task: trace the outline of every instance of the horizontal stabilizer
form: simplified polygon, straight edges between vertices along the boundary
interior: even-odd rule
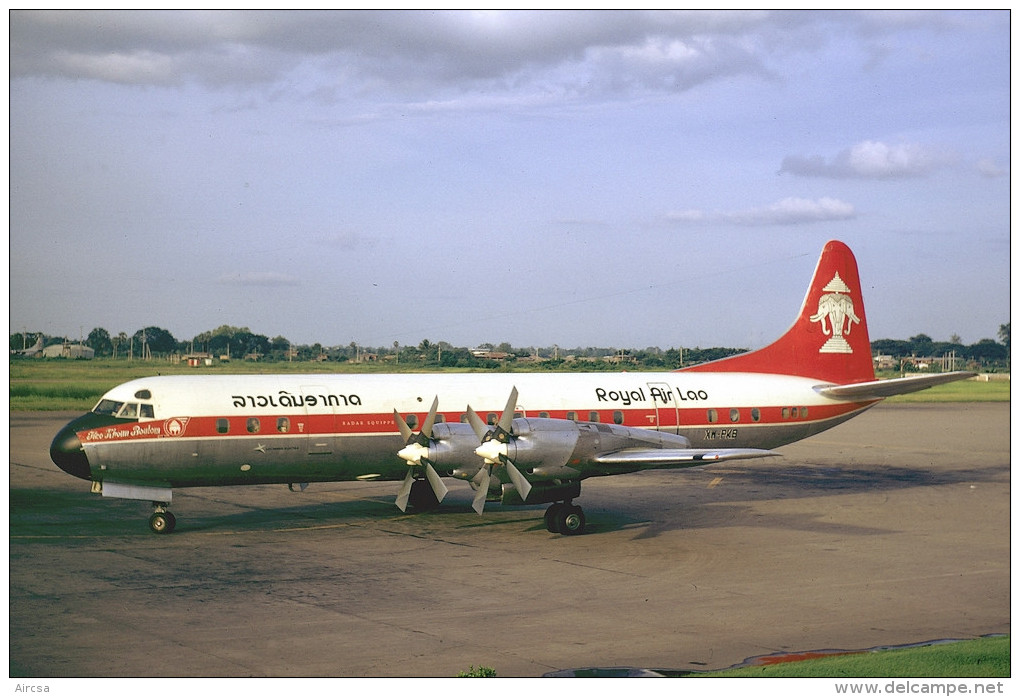
[[[747,448],[719,449],[646,449],[627,449],[596,456],[595,462],[602,465],[665,467],[675,466],[688,467],[726,460],[747,459],[779,455],[773,451]]]
[[[947,373],[911,376],[885,380],[879,380],[845,385],[819,386],[815,388],[818,393],[827,397],[839,399],[880,399],[896,395],[912,393],[938,385],[974,377],[975,373],[967,371],[956,371]]]

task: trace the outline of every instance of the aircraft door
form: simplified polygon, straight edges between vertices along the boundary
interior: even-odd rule
[[[679,407],[671,386],[661,382],[650,382],[648,385],[650,393],[656,412],[655,426],[657,430],[674,434],[678,433],[679,419]]]

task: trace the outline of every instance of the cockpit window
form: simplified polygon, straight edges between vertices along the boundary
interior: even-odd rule
[[[151,404],[127,403],[109,399],[102,399],[93,410],[95,414],[116,416],[119,418],[125,418],[136,419],[140,417],[149,419],[154,418],[154,406]]]
[[[113,415],[117,413],[123,405],[123,402],[106,399],[102,399],[93,410],[94,413],[102,415]]]

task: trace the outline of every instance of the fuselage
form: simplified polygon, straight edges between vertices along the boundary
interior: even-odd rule
[[[461,424],[469,405],[490,424],[495,423],[511,388],[519,391],[515,417],[523,419],[549,419],[624,426],[686,437],[693,448],[774,448],[823,431],[870,407],[875,401],[842,401],[822,396],[814,389],[825,382],[809,378],[769,374],[668,372],[664,373],[568,373],[338,375],[334,374],[278,375],[168,376],[137,379],[110,390],[91,413],[67,425],[53,445],[77,438],[88,465],[78,458],[73,474],[96,481],[113,481],[171,487],[354,480],[399,480],[405,476],[408,465],[395,455],[404,444],[392,414],[398,411],[412,428],[424,420],[434,398],[439,397],[438,423]],[[579,479],[606,473],[598,470],[580,471]],[[58,452],[53,459],[64,468]]]

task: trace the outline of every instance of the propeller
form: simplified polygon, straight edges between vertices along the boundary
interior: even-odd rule
[[[406,444],[397,454],[406,461],[408,468],[407,474],[397,495],[396,504],[402,512],[406,510],[415,478],[415,468],[424,469],[425,476],[435,495],[440,503],[449,491],[428,459],[429,444],[432,440],[432,430],[437,418],[438,404],[438,397],[436,397],[419,431],[416,435],[398,411],[394,409],[394,419]]]
[[[512,425],[519,391],[514,386],[504,409],[494,428],[490,428],[470,406],[467,407],[467,419],[482,444],[474,450],[476,454],[483,458],[485,464],[471,480],[478,488],[471,507],[480,515],[482,514],[494,467],[501,465],[505,467],[508,476],[523,500],[526,500],[532,486],[520,471],[515,466],[510,458],[508,445],[513,440]]]

